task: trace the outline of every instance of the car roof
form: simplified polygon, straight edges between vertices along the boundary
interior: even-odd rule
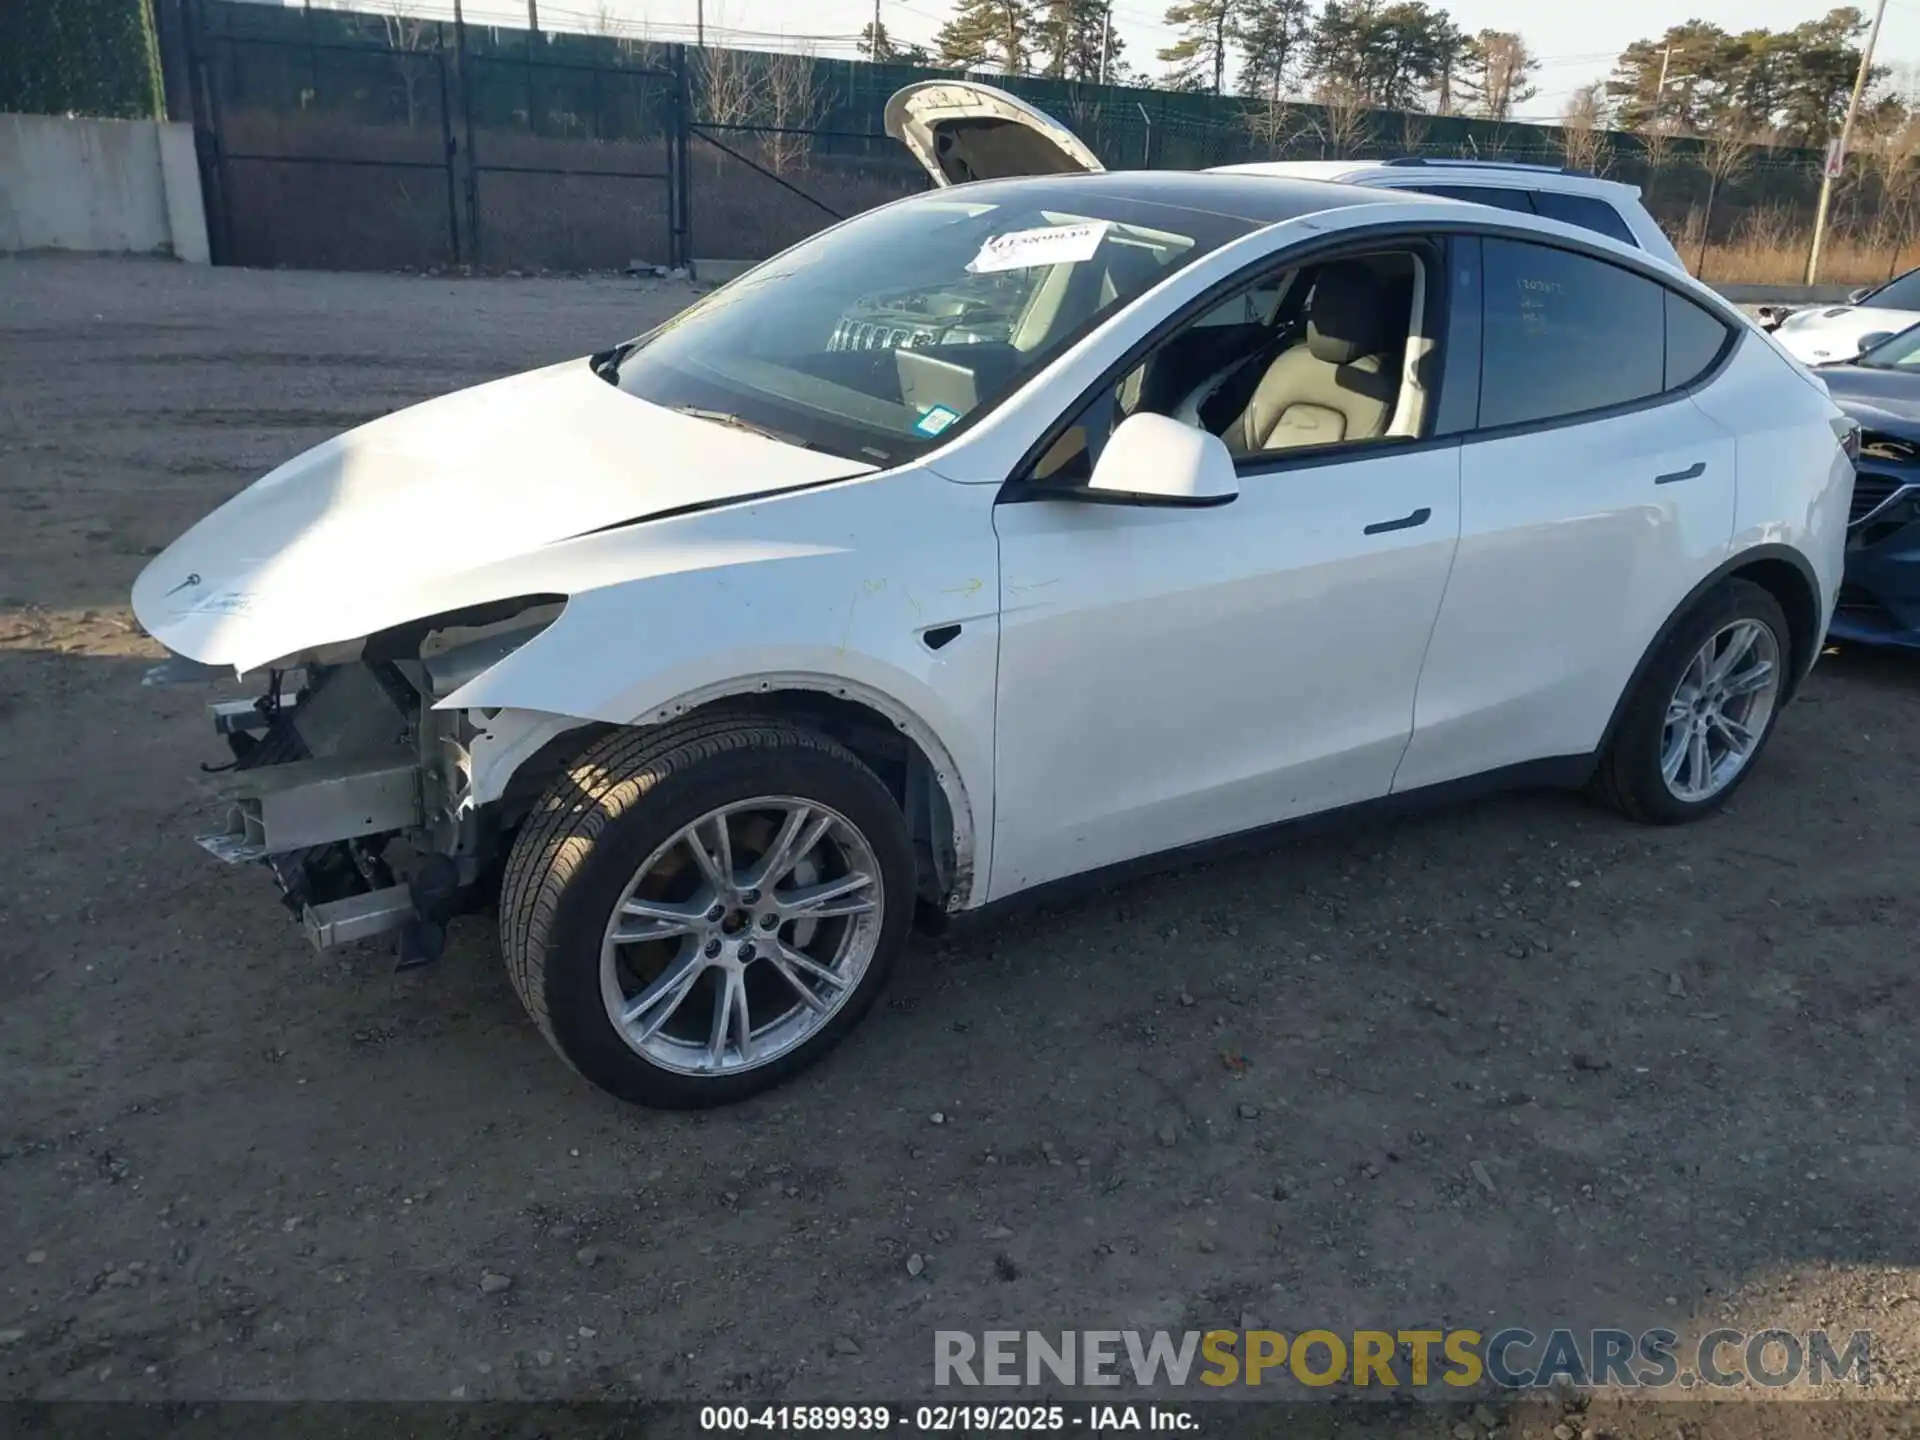
[[[1586,174],[1544,166],[1462,160],[1385,162],[1374,160],[1252,162],[1220,167],[1208,173],[1262,175],[1272,177],[1375,184],[1384,180],[1406,185],[1451,182],[1505,188],[1544,189],[1577,193],[1640,196],[1638,187]]]
[[[1327,210],[1382,203],[1449,202],[1431,197],[1315,178],[1258,174],[1237,175],[1224,170],[1200,171],[1135,170],[1029,176],[971,182],[935,193],[995,200],[1003,191],[1010,200],[1018,189],[1051,188],[1071,193],[1090,193],[1130,202],[1152,204],[1223,216],[1263,225]]]

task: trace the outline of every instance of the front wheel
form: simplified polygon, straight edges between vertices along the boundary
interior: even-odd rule
[[[1709,594],[1675,626],[1642,673],[1594,780],[1598,797],[1632,818],[1654,823],[1683,823],[1716,810],[1745,781],[1770,737],[1784,698],[1792,645],[1784,612],[1771,594],[1752,582],[1733,579]]]
[[[616,734],[584,754],[529,818],[510,856],[500,909],[502,943],[514,987],[549,1041],[584,1077],[621,1098],[653,1106],[684,1108],[731,1102],[776,1085],[821,1057],[853,1028],[871,1005],[905,942],[912,910],[914,860],[902,812],[880,781],[857,757],[825,736],[778,721],[736,715],[658,735],[646,731]]]

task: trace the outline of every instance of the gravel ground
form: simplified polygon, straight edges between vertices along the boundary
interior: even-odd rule
[[[1920,1048],[1914,964],[1918,662],[1844,652],[1826,657],[1752,782],[1722,817],[1686,831],[1638,829],[1565,796],[1511,798],[1223,862],[911,950],[885,1004],[827,1064],[777,1094],[719,1114],[654,1114],[621,1107],[570,1075],[517,1008],[484,921],[463,921],[437,968],[398,976],[378,949],[314,957],[260,875],[214,865],[187,838],[208,818],[191,777],[218,753],[197,691],[140,687],[151,654],[124,601],[143,558],[279,459],[398,405],[617,340],[685,302],[686,289],[621,280],[470,280],[198,270],[154,262],[38,258],[0,262],[0,1056],[0,1395],[45,1398],[925,1397],[935,1327],[1495,1325],[1872,1329],[1877,1398],[1920,1397],[1913,1081]],[[1629,1406],[1611,1433],[1673,1433]]]

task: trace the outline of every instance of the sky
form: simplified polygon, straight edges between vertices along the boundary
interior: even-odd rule
[[[1825,13],[1832,0],[1612,0],[1605,4],[1527,3],[1523,0],[1440,0],[1467,31],[1489,28],[1518,30],[1544,62],[1536,80],[1541,94],[1520,110],[1522,118],[1552,119],[1575,90],[1606,75],[1616,54],[1635,39],[1652,36],[1687,18],[1701,18],[1734,30],[1757,27],[1784,29]],[[708,41],[750,47],[809,48],[823,55],[854,55],[853,40],[873,16],[874,0],[540,0],[541,12],[555,28],[572,28],[604,7],[623,30],[644,30],[657,39],[693,39],[700,9],[704,8]],[[1153,53],[1171,42],[1172,32],[1163,24],[1164,0],[1114,0],[1115,26],[1135,67],[1152,74],[1159,68]],[[1889,0],[1876,60],[1895,64],[1920,62],[1920,0]],[[950,10],[947,0],[879,0],[887,30],[904,42],[930,42]],[[524,0],[465,0],[469,17],[507,20],[524,14]],[[1870,12],[1872,0],[1855,0]]]

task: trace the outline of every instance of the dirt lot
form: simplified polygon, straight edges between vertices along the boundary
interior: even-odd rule
[[[45,1397],[447,1398],[676,1395],[898,1400],[928,1393],[935,1327],[1471,1325],[1872,1329],[1877,1396],[1920,1398],[1920,1154],[1914,1147],[1920,661],[1831,655],[1786,718],[1762,772],[1721,819],[1683,832],[1637,829],[1565,796],[1509,799],[1193,870],[962,938],[917,942],[885,1004],[828,1064],[775,1096],[718,1114],[628,1110],[574,1079],[519,1012],[483,922],[466,921],[437,969],[396,977],[381,950],[315,958],[258,873],[224,870],[189,842],[207,811],[190,780],[217,753],[199,691],[140,687],[151,654],[124,602],[143,557],[279,459],[395,406],[622,338],[685,300],[685,292],[611,280],[470,281],[202,270],[142,262],[29,259],[0,264],[0,1068],[0,1395]]]

